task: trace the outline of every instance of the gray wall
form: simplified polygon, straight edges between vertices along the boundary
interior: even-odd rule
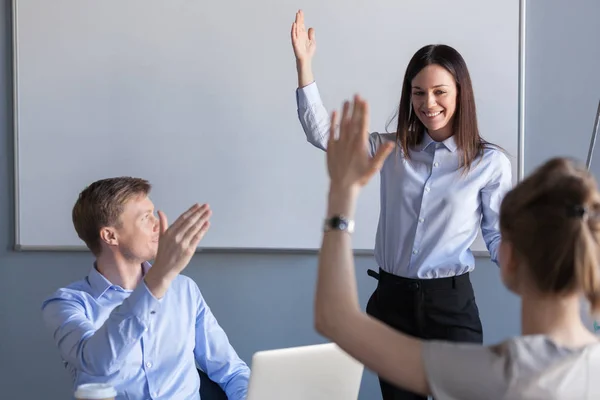
[[[525,158],[526,173],[550,157],[557,155],[571,156],[586,161],[594,119],[600,97],[600,25],[598,17],[600,13],[600,0],[528,0],[526,75],[526,146]],[[600,172],[600,145],[597,145],[591,169],[598,179]]]
[[[0,173],[0,249],[0,356],[1,363],[0,386],[5,397],[66,399],[70,397],[70,383],[51,340],[41,323],[39,307],[43,299],[56,288],[81,278],[91,266],[92,257],[83,253],[17,253],[12,251],[14,222],[11,109],[11,72],[10,1],[4,0],[0,9],[0,100]],[[586,112],[580,117],[575,116],[586,97],[597,97],[600,90],[597,77],[592,72],[597,71],[600,58],[597,39],[600,35],[594,15],[600,15],[600,3],[596,0],[570,2],[529,0],[528,15],[528,73],[526,171],[550,156],[565,153],[584,158],[593,116]],[[249,362],[253,353],[261,349],[310,344],[323,341],[312,329],[312,300],[316,268],[316,257],[303,255],[246,254],[242,255],[213,254],[196,256],[185,273],[195,279],[242,358]],[[518,333],[520,316],[517,299],[500,285],[497,268],[487,260],[480,259],[473,277],[487,342],[494,342]],[[360,297],[363,308],[375,282],[366,276],[366,269],[375,265],[370,256],[357,259]],[[361,390],[361,399],[379,399],[378,384],[372,373],[366,372]],[[564,73],[569,68],[578,78],[596,79],[595,84],[571,86],[571,76]],[[571,65],[572,60],[580,61],[584,52],[590,65]],[[550,144],[548,138],[556,139],[556,144]],[[564,31],[552,33],[558,26]]]

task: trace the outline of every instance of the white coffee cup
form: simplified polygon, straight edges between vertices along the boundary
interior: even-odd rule
[[[83,384],[77,387],[75,394],[75,398],[79,400],[114,400],[117,395],[116,391],[110,384],[95,383],[89,384]]]

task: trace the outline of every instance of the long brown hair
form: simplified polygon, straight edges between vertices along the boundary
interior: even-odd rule
[[[542,165],[505,196],[500,208],[500,228],[503,240],[507,240],[512,244],[517,256],[528,267],[532,280],[542,293],[565,295],[580,291],[589,299],[593,313],[600,310],[600,198],[594,178],[585,168],[566,158],[554,158]]]
[[[415,53],[408,64],[404,77],[401,98],[397,116],[397,123],[396,138],[405,158],[410,159],[409,148],[413,148],[422,142],[426,128],[412,109],[411,95],[412,89],[412,82],[416,75],[426,66],[434,64],[445,68],[454,78],[457,88],[457,95],[456,108],[452,130],[458,148],[462,153],[462,166],[466,167],[467,172],[470,168],[472,163],[478,156],[483,154],[483,150],[489,146],[495,146],[485,140],[480,136],[477,123],[475,99],[470,76],[466,63],[458,51],[447,45],[440,44],[424,46]]]

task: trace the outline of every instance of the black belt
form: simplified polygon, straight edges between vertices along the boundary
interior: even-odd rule
[[[416,289],[420,288],[429,289],[449,289],[471,284],[470,280],[469,273],[456,276],[440,278],[427,279],[409,278],[397,276],[384,271],[380,267],[379,272],[369,269],[366,273],[379,281],[378,285],[383,286],[392,285],[396,287],[402,287],[408,289]]]

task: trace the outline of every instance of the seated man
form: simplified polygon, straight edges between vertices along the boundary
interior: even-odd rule
[[[150,184],[142,179],[123,177],[96,181],[80,193],[72,214],[75,231],[96,257],[94,264],[85,278],[57,291],[43,303],[42,310],[44,320],[76,385],[95,382],[111,383],[119,393],[118,399],[199,399],[199,378],[195,362],[225,391],[229,399],[246,399],[250,369],[237,355],[194,282],[179,273],[186,267],[209,226],[210,208],[206,205],[194,205],[169,227],[162,211],[155,217],[153,204],[149,198]],[[154,259],[152,267],[147,261]]]

